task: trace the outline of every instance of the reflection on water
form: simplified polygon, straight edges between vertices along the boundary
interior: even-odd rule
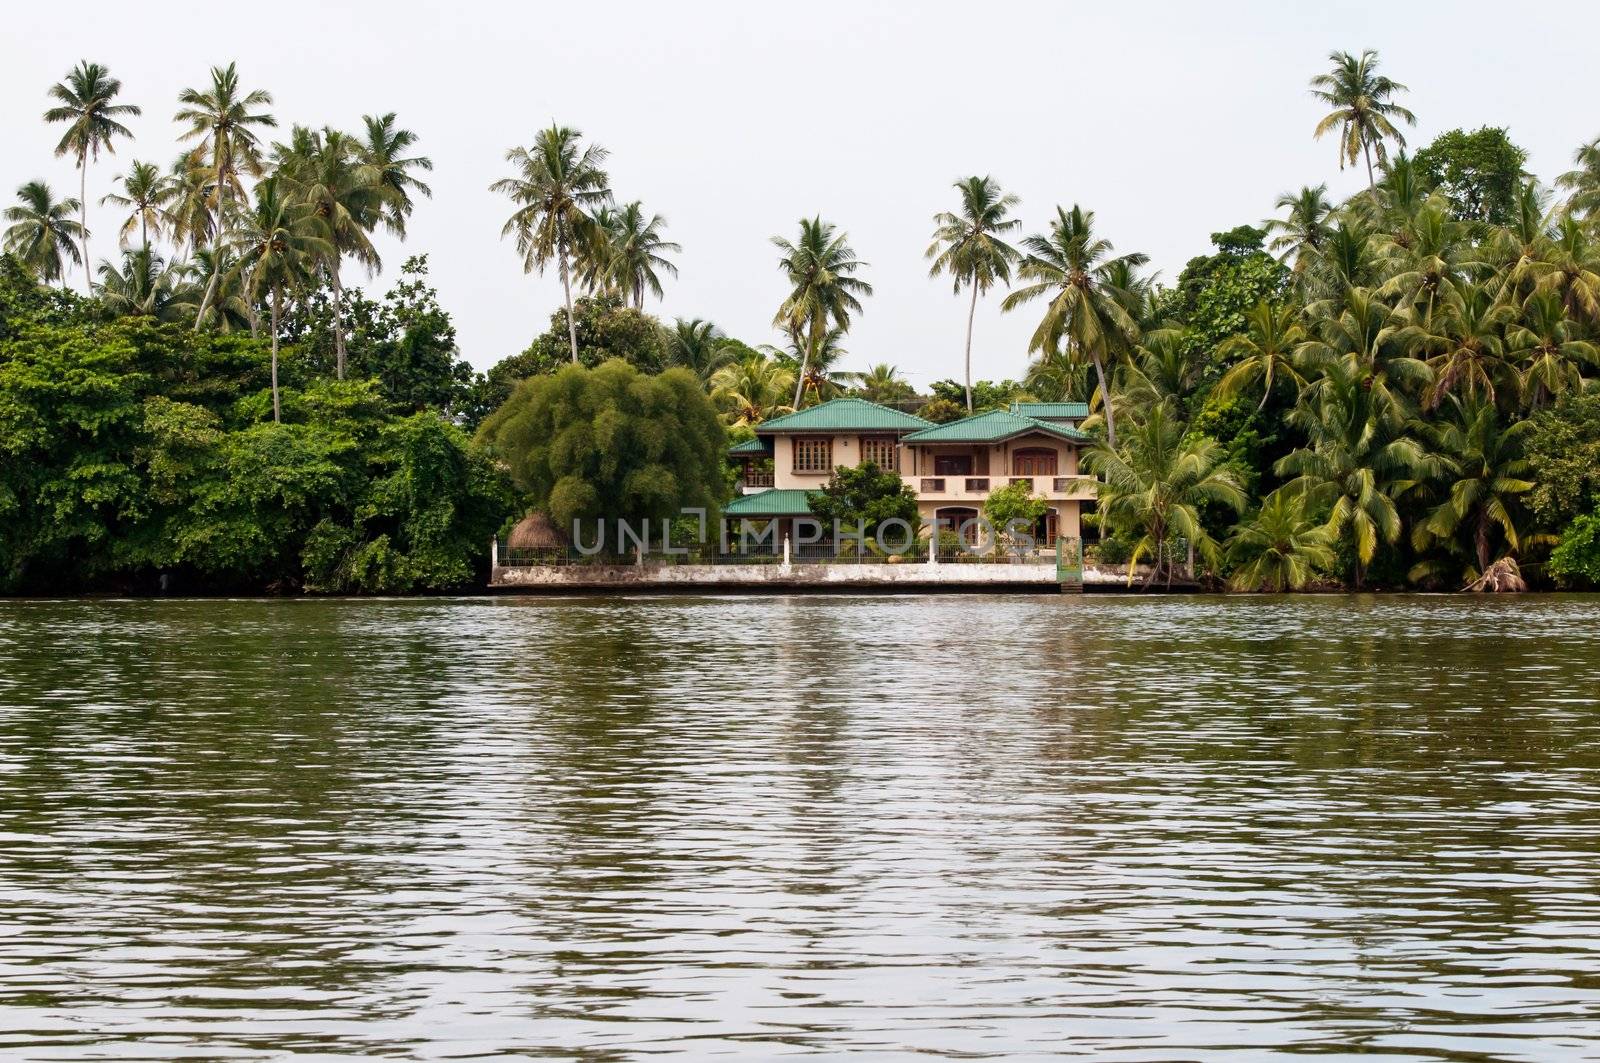
[[[441,1057],[842,1054],[1253,1060],[1281,1051],[1411,1059],[1596,1059],[1600,1047],[1600,598],[948,598],[0,603],[0,1054],[29,1059],[403,1055]]]

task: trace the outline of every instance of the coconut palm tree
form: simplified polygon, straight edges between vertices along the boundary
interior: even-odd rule
[[[1591,217],[1600,213],[1600,137],[1579,147],[1574,154],[1575,168],[1556,177],[1556,186],[1570,192],[1564,208],[1566,213],[1583,217]]]
[[[318,266],[336,254],[332,241],[325,236],[326,228],[313,202],[293,195],[286,179],[278,173],[259,182],[255,189],[253,210],[241,214],[230,242],[237,257],[232,267],[250,305],[266,302],[268,307],[271,353],[271,380],[274,422],[281,421],[278,366],[283,297],[288,292],[307,289]]]
[[[89,159],[97,161],[101,149],[114,154],[114,139],[119,136],[132,137],[132,133],[120,120],[142,114],[138,106],[113,102],[123,86],[120,80],[112,77],[106,67],[85,60],[69,71],[65,79],[52,86],[47,94],[59,104],[45,111],[44,118],[49,123],[65,123],[67,127],[55,150],[56,156],[73,155],[80,173],[79,220],[79,237],[87,287],[92,290],[94,282],[89,274],[86,174]]]
[[[1090,378],[1092,367],[1085,363],[1072,363],[1060,358],[1036,357],[1030,362],[1023,381],[1026,390],[1043,401],[1080,401],[1094,390]]]
[[[1401,535],[1402,523],[1394,500],[1410,492],[1433,467],[1429,454],[1416,439],[1403,434],[1404,421],[1397,406],[1372,386],[1373,370],[1358,354],[1350,354],[1327,366],[1316,390],[1303,393],[1300,404],[1285,417],[1289,425],[1304,434],[1308,442],[1278,461],[1273,468],[1277,475],[1298,477],[1300,490],[1319,492],[1331,504],[1326,526],[1335,540],[1349,536],[1356,556],[1355,582],[1358,589],[1380,543],[1393,544]]]
[[[1238,512],[1246,506],[1246,495],[1220,444],[1206,436],[1190,436],[1170,403],[1160,403],[1149,409],[1144,418],[1134,420],[1121,448],[1102,443],[1084,454],[1085,468],[1101,477],[1097,499],[1102,526],[1138,535],[1129,560],[1130,584],[1137,564],[1148,555],[1152,566],[1146,587],[1163,578],[1170,584],[1175,565],[1171,547],[1175,540],[1185,540],[1211,563],[1218,560],[1217,544],[1206,530],[1200,516],[1201,507],[1212,503]]]
[[[1105,362],[1119,346],[1134,342],[1139,326],[1126,307],[1128,293],[1111,282],[1121,267],[1142,265],[1149,260],[1141,252],[1112,257],[1113,244],[1093,234],[1094,213],[1074,205],[1070,212],[1058,207],[1048,233],[1029,236],[1022,242],[1026,254],[1018,269],[1018,278],[1027,284],[1008,295],[1001,306],[1006,312],[1039,298],[1048,298],[1045,312],[1029,343],[1029,350],[1048,358],[1063,357],[1070,362],[1082,360],[1093,364],[1102,397],[1110,394]],[[1111,403],[1105,403],[1107,443],[1116,447],[1115,424]]]
[[[647,289],[659,300],[664,295],[658,271],[677,277],[677,267],[664,255],[681,252],[681,245],[663,238],[661,231],[666,225],[665,218],[657,213],[646,217],[640,201],[633,201],[605,214],[603,223],[594,227],[602,247],[597,257],[597,273],[602,288],[614,291],[629,301],[635,309],[642,311],[644,294]]]
[[[1275,593],[1303,588],[1317,572],[1330,570],[1335,562],[1334,540],[1326,525],[1312,516],[1310,501],[1306,492],[1298,486],[1283,486],[1270,493],[1250,519],[1236,526],[1227,544],[1227,558],[1235,567],[1228,584],[1235,590]]]
[[[1526,302],[1517,321],[1507,331],[1507,353],[1514,358],[1521,377],[1520,389],[1529,408],[1538,410],[1566,393],[1580,391],[1584,383],[1580,366],[1600,367],[1600,347],[1582,338],[1576,324],[1567,317],[1559,299],[1553,292],[1534,292]]]
[[[1527,542],[1523,527],[1522,497],[1532,490],[1531,465],[1523,456],[1523,441],[1536,425],[1530,420],[1503,422],[1492,402],[1450,397],[1451,418],[1435,429],[1437,451],[1443,470],[1444,498],[1413,530],[1413,544],[1420,552],[1439,544],[1454,545],[1464,531],[1470,536],[1470,554],[1473,564],[1465,574],[1468,583],[1487,570],[1498,552],[1515,553]],[[1436,561],[1424,561],[1411,570],[1414,579],[1438,574],[1442,565]]]
[[[363,116],[363,137],[356,148],[360,163],[370,171],[363,175],[365,181],[378,189],[382,199],[381,219],[385,227],[396,236],[404,238],[406,223],[414,208],[414,196],[419,195],[431,198],[431,187],[414,175],[413,171],[432,171],[432,160],[422,155],[407,155],[420,138],[411,131],[397,127],[396,113],[390,112],[382,116]]]
[[[164,322],[174,322],[187,319],[194,311],[199,292],[178,273],[168,268],[163,258],[146,247],[125,249],[121,254],[121,268],[103,259],[98,268],[100,283],[95,293],[110,312],[120,317],[141,316]]]
[[[671,329],[663,329],[670,365],[686,367],[698,377],[703,384],[708,384],[718,371],[733,360],[733,345],[714,323],[700,319],[687,319],[678,318]]]
[[[346,369],[346,340],[343,316],[344,300],[341,266],[344,257],[352,257],[370,272],[382,267],[380,257],[370,237],[383,218],[390,201],[374,170],[363,163],[359,143],[347,134],[327,127],[318,132],[298,125],[292,131],[290,143],[273,146],[277,171],[287,184],[285,192],[308,205],[318,220],[325,250],[320,263],[332,287],[334,307],[333,317],[337,379],[344,380]]]
[[[783,401],[794,382],[794,375],[776,361],[753,351],[739,361],[723,366],[712,377],[711,397],[732,426],[753,426],[773,417],[793,411],[793,405],[785,405]]]
[[[262,109],[272,104],[272,96],[264,90],[242,91],[234,62],[224,67],[212,67],[210,88],[199,90],[187,87],[178,94],[180,106],[173,119],[189,126],[180,139],[196,141],[196,161],[209,167],[209,180],[212,191],[211,232],[213,260],[221,259],[221,247],[230,218],[232,205],[245,197],[241,173],[257,176],[262,172],[258,129],[277,125],[274,117]],[[213,270],[195,317],[198,328],[216,294],[220,271]]]
[[[845,374],[856,393],[869,401],[884,404],[908,400],[915,396],[914,388],[902,377],[896,367],[886,362],[870,366],[867,371]]]
[[[247,329],[255,334],[258,324],[255,308],[245,298],[232,247],[226,244],[219,248],[203,247],[194,250],[188,259],[173,266],[174,271],[194,287],[199,294],[190,307],[195,314],[197,326],[225,334]]]
[[[136,226],[140,232],[140,246],[149,249],[152,229],[159,238],[168,225],[169,216],[167,210],[177,191],[171,178],[162,172],[157,164],[134,160],[127,175],[118,175],[113,181],[122,184],[123,192],[112,192],[101,198],[101,205],[114,205],[130,211],[119,230],[119,237],[124,246]]]
[[[1512,215],[1507,225],[1494,227],[1485,244],[1478,249],[1476,266],[1490,275],[1491,289],[1497,299],[1509,302],[1522,301],[1532,294],[1539,275],[1549,264],[1557,231],[1554,214],[1548,207],[1548,196],[1531,181],[1520,184],[1514,196]]]
[[[992,176],[973,176],[953,182],[962,199],[958,212],[940,212],[934,216],[935,233],[925,257],[932,260],[929,277],[947,274],[952,278],[954,293],[959,295],[963,285],[971,289],[965,344],[965,394],[968,413],[973,410],[971,357],[973,329],[977,299],[997,283],[1010,284],[1012,265],[1020,259],[1019,251],[1001,239],[1001,234],[1020,228],[1021,220],[1006,216],[1020,201],[1016,195],[1004,194]]]
[[[175,245],[192,252],[211,244],[216,231],[211,207],[215,194],[215,182],[199,148],[179,154],[169,169],[167,177],[172,189],[171,200],[166,211],[170,228],[169,234]]]
[[[799,398],[794,405],[795,409],[829,400],[839,396],[857,375],[837,368],[839,364],[849,353],[842,344],[846,332],[838,326],[827,330],[815,343],[803,348],[796,347],[791,343],[784,351],[766,344],[760,350],[782,363],[792,367],[797,379],[796,393]]]
[[[1263,394],[1256,410],[1264,410],[1278,380],[1289,380],[1299,389],[1306,384],[1300,370],[1304,359],[1302,351],[1309,337],[1300,320],[1300,310],[1288,305],[1276,306],[1262,299],[1246,316],[1247,331],[1224,340],[1216,349],[1218,359],[1238,359],[1217,384],[1217,393],[1222,397],[1233,397],[1260,380]]]
[[[848,329],[851,314],[863,312],[860,297],[871,296],[872,286],[855,275],[866,263],[857,258],[848,241],[848,235],[819,217],[800,220],[799,239],[793,243],[775,235],[771,240],[782,252],[778,264],[791,288],[772,321],[786,332],[799,363],[792,406],[799,408],[802,389],[818,376],[810,369],[811,362],[825,356],[829,349],[841,352],[837,342]]]
[[[82,223],[71,216],[80,211],[80,202],[70,198],[56,202],[48,185],[42,181],[32,181],[21,186],[17,192],[19,204],[5,209],[3,219],[10,223],[4,235],[4,250],[15,256],[45,284],[58,280],[66,287],[65,259],[70,259],[75,265],[81,261],[79,240],[82,235]]]
[[[1559,220],[1554,238],[1550,242],[1546,260],[1533,266],[1539,289],[1554,292],[1560,297],[1567,314],[1594,324],[1600,324],[1600,247],[1584,225],[1568,215]]]
[[[1376,292],[1381,297],[1395,300],[1396,307],[1408,310],[1424,324],[1431,321],[1438,302],[1457,293],[1474,253],[1465,224],[1453,220],[1443,202],[1431,202],[1424,207],[1415,218],[1381,244],[1388,276]]]
[[[1276,207],[1287,212],[1284,218],[1269,219],[1264,224],[1266,231],[1274,235],[1267,246],[1280,254],[1280,260],[1292,264],[1293,271],[1303,279],[1309,269],[1317,260],[1330,233],[1329,218],[1334,210],[1327,198],[1326,183],[1315,186],[1305,186],[1297,193],[1285,193],[1278,198]]]
[[[1385,140],[1392,140],[1404,148],[1406,140],[1394,121],[1416,125],[1413,113],[1393,100],[1397,94],[1406,91],[1406,86],[1376,72],[1378,65],[1378,53],[1368,48],[1358,57],[1338,50],[1329,54],[1332,70],[1311,79],[1311,95],[1334,109],[1316,125],[1314,136],[1318,139],[1337,129],[1340,170],[1364,158],[1369,178],[1369,189],[1377,189],[1372,160],[1375,153],[1380,164],[1387,160]]]
[[[592,227],[591,211],[612,199],[607,176],[602,167],[608,153],[598,145],[582,146],[580,130],[553,125],[537,134],[532,148],[511,148],[505,158],[515,166],[515,175],[492,183],[490,190],[507,195],[517,207],[502,228],[502,237],[513,234],[526,272],[541,271],[554,259],[558,265],[564,291],[572,362],[579,361],[571,293],[572,255],[589,240]]]

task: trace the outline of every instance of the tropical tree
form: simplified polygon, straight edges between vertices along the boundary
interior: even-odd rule
[[[1020,252],[1000,238],[1002,234],[1020,228],[1020,219],[1006,217],[1020,201],[1017,196],[1003,193],[998,183],[990,176],[973,176],[954,182],[962,203],[957,212],[940,212],[934,216],[935,233],[925,257],[932,260],[930,278],[945,274],[951,277],[956,295],[965,286],[971,289],[965,344],[965,382],[967,411],[973,410],[971,361],[973,328],[978,297],[997,283],[1010,284],[1012,266],[1020,259]]]
[[[661,236],[667,221],[657,213],[646,217],[640,201],[634,201],[604,213],[604,222],[595,226],[595,237],[600,246],[596,255],[596,271],[601,289],[613,291],[625,298],[639,311],[643,308],[644,293],[648,289],[658,300],[664,295],[658,271],[676,277],[678,269],[665,255],[682,251],[680,245]]]
[[[49,123],[65,123],[67,127],[54,151],[57,156],[73,155],[80,173],[79,236],[87,286],[92,290],[93,282],[89,272],[86,175],[89,159],[97,161],[101,150],[114,154],[114,139],[119,136],[132,138],[132,133],[120,120],[143,113],[138,106],[113,102],[123,86],[120,80],[112,77],[106,67],[85,60],[69,71],[65,79],[51,87],[47,94],[59,104],[47,110],[43,116]]]
[[[406,223],[414,208],[414,195],[431,197],[433,190],[412,171],[432,171],[432,160],[423,155],[406,155],[420,139],[414,132],[398,127],[396,113],[388,112],[382,116],[363,116],[363,135],[356,148],[356,155],[366,172],[361,175],[364,182],[376,188],[381,199],[381,221],[389,231],[402,238],[406,235]]]
[[[870,366],[866,371],[846,374],[856,393],[867,400],[881,404],[908,400],[914,397],[916,391],[900,374],[896,367],[886,362]]]
[[[261,162],[257,129],[277,125],[274,117],[262,109],[272,104],[272,96],[264,90],[242,91],[234,62],[224,67],[211,67],[211,85],[205,89],[184,88],[178,95],[180,106],[173,119],[188,126],[181,139],[197,141],[194,162],[208,167],[211,196],[211,232],[213,260],[219,260],[232,205],[244,197],[241,173],[260,176]],[[197,329],[216,295],[216,285],[222,271],[213,270],[196,314]],[[192,220],[186,227],[192,240],[196,237]]]
[[[1382,243],[1382,251],[1387,257],[1388,278],[1378,289],[1379,296],[1395,299],[1397,307],[1413,309],[1423,323],[1429,322],[1439,301],[1456,293],[1472,251],[1467,242],[1466,225],[1454,220],[1443,204],[1431,203],[1424,207],[1413,220]]]
[[[238,218],[233,240],[236,257],[233,267],[251,305],[267,302],[271,353],[271,381],[274,422],[281,421],[278,367],[283,301],[285,293],[307,289],[318,265],[336,253],[332,242],[325,237],[326,228],[313,203],[292,195],[285,177],[275,174],[261,181],[255,188],[253,209]]]
[[[211,206],[215,192],[215,184],[210,166],[206,162],[199,148],[181,153],[172,163],[167,175],[172,191],[170,202],[166,210],[170,237],[179,248],[192,252],[209,245],[214,246],[215,226]]]
[[[714,323],[697,318],[689,319],[678,318],[671,329],[664,330],[666,338],[666,359],[669,364],[686,367],[707,385],[718,371],[734,359],[733,351],[742,345],[736,344],[720,331]]]
[[[1369,189],[1377,189],[1372,160],[1375,153],[1380,164],[1387,160],[1385,140],[1392,140],[1404,148],[1406,140],[1394,121],[1414,125],[1416,120],[1412,112],[1393,101],[1397,94],[1406,91],[1406,86],[1377,73],[1378,53],[1368,48],[1358,57],[1346,52],[1330,52],[1331,71],[1318,75],[1311,80],[1311,95],[1334,109],[1316,125],[1314,136],[1319,139],[1329,132],[1338,131],[1338,155],[1341,170],[1364,158],[1369,179]]]
[[[1467,551],[1473,562],[1466,574],[1468,583],[1487,570],[1500,550],[1515,555],[1529,538],[1522,527],[1523,496],[1532,491],[1531,466],[1523,455],[1523,440],[1535,427],[1531,420],[1504,423],[1492,403],[1473,399],[1450,398],[1451,418],[1435,429],[1436,445],[1443,471],[1444,498],[1413,530],[1413,546],[1422,551],[1440,544],[1455,545],[1464,532],[1469,538]],[[1410,573],[1415,580],[1440,573],[1443,565],[1437,561],[1421,561]]]
[[[773,319],[773,325],[786,331],[799,364],[792,406],[799,408],[802,390],[815,375],[810,368],[811,362],[834,350],[843,353],[837,342],[848,329],[851,314],[862,312],[861,297],[872,295],[872,286],[855,275],[866,263],[858,259],[848,242],[848,235],[819,217],[800,220],[799,239],[793,243],[775,235],[771,240],[782,252],[778,264],[791,288]]]
[[[96,292],[103,305],[116,316],[142,316],[165,322],[174,322],[185,319],[193,313],[198,294],[182,275],[168,268],[162,257],[145,246],[122,251],[120,268],[103,259],[99,266],[100,283]]]
[[[572,307],[571,274],[573,253],[592,237],[591,211],[611,200],[607,174],[602,168],[608,152],[597,145],[582,146],[580,130],[553,125],[538,134],[531,148],[513,147],[505,158],[515,166],[515,175],[492,183],[490,190],[509,196],[516,208],[503,227],[501,236],[515,235],[517,251],[522,256],[525,272],[543,271],[553,258],[558,264],[566,304],[572,362],[578,362],[578,347]]]
[[[1112,283],[1117,272],[1126,266],[1140,266],[1149,260],[1142,252],[1113,257],[1113,244],[1093,234],[1094,213],[1074,205],[1070,212],[1058,207],[1048,233],[1029,236],[1022,242],[1026,253],[1018,269],[1019,279],[1027,284],[1008,295],[1001,308],[1008,311],[1039,298],[1049,299],[1044,314],[1030,340],[1029,351],[1040,353],[1045,359],[1063,357],[1069,362],[1086,361],[1094,366],[1101,396],[1111,396],[1105,363],[1117,346],[1134,342],[1139,326],[1126,307],[1128,292]],[[1116,447],[1115,423],[1110,401],[1105,403],[1107,441],[1110,447]]]
[[[120,239],[124,246],[136,226],[139,230],[141,247],[149,249],[151,229],[159,237],[168,225],[167,208],[176,192],[172,179],[161,171],[158,164],[134,160],[128,173],[114,178],[114,182],[120,182],[124,192],[112,192],[101,198],[101,205],[111,204],[130,211],[119,230]]]
[[[1398,338],[1418,353],[1426,355],[1433,381],[1424,394],[1424,407],[1436,410],[1445,396],[1462,393],[1494,403],[1499,395],[1515,398],[1520,381],[1506,354],[1504,338],[1506,325],[1513,316],[1513,308],[1496,302],[1486,287],[1474,286],[1447,293],[1438,321],[1426,321],[1403,329]]]
[[[1219,359],[1238,359],[1218,383],[1217,392],[1222,397],[1233,397],[1260,380],[1262,388],[1262,397],[1256,409],[1263,410],[1272,395],[1276,381],[1288,380],[1299,388],[1306,384],[1298,366],[1308,335],[1300,320],[1299,310],[1291,306],[1275,306],[1263,300],[1247,314],[1247,332],[1227,339],[1216,349]]]
[[[1303,588],[1318,572],[1331,570],[1335,562],[1334,540],[1327,526],[1313,516],[1306,491],[1298,486],[1283,486],[1268,494],[1252,517],[1236,526],[1227,544],[1227,559],[1234,567],[1229,583],[1233,590],[1275,593]]]
[[[79,240],[83,233],[81,222],[72,218],[72,214],[79,212],[81,205],[77,199],[55,200],[48,185],[42,181],[30,181],[17,190],[18,204],[4,209],[3,218],[9,225],[4,236],[4,249],[15,256],[45,284],[58,280],[66,286],[65,260],[70,259],[75,264],[82,261]]]
[[[1327,366],[1316,390],[1303,393],[1300,404],[1286,416],[1289,425],[1303,433],[1308,442],[1275,463],[1277,475],[1298,477],[1300,490],[1318,492],[1330,505],[1326,526],[1335,539],[1349,538],[1355,553],[1355,583],[1358,589],[1380,543],[1393,544],[1401,536],[1402,524],[1395,500],[1412,490],[1433,467],[1430,456],[1417,440],[1402,433],[1404,418],[1382,390],[1373,388],[1373,371],[1357,354],[1351,354]]]
[[[711,378],[711,398],[732,426],[753,426],[773,417],[793,411],[794,407],[784,402],[794,381],[794,374],[774,360],[752,351],[742,359],[722,367]]]
[[[1199,510],[1206,505],[1218,505],[1238,512],[1244,508],[1247,497],[1234,471],[1225,464],[1227,455],[1220,445],[1209,437],[1189,435],[1170,402],[1152,406],[1145,417],[1134,421],[1121,449],[1104,443],[1088,450],[1083,457],[1086,469],[1099,475],[1098,500],[1101,525],[1137,537],[1129,561],[1130,584],[1137,564],[1148,555],[1152,567],[1146,587],[1163,578],[1170,584],[1175,569],[1174,540],[1184,540],[1211,563],[1218,561],[1218,546],[1205,527]]]
[[[308,205],[318,221],[325,248],[321,263],[331,285],[334,303],[333,317],[337,379],[344,379],[346,370],[346,340],[344,324],[344,293],[340,263],[347,255],[374,272],[382,263],[369,235],[382,221],[391,200],[377,180],[377,172],[363,164],[360,146],[351,136],[330,128],[315,131],[296,125],[289,144],[274,145],[275,162],[292,195]]]
[[[1524,305],[1517,321],[1507,330],[1507,351],[1516,361],[1521,377],[1521,391],[1530,408],[1537,410],[1567,394],[1581,390],[1583,385],[1582,366],[1600,366],[1600,347],[1580,337],[1580,331],[1566,315],[1559,299],[1553,292],[1535,292]]]
[[[1585,225],[1570,216],[1560,219],[1545,260],[1535,264],[1533,270],[1538,277],[1537,284],[1540,289],[1555,292],[1561,299],[1565,312],[1593,324],[1600,324],[1600,247]]]
[[[1600,137],[1579,147],[1574,154],[1575,168],[1556,177],[1556,187],[1568,190],[1569,196],[1564,209],[1569,214],[1584,217],[1591,217],[1600,213]]]
[[[1327,198],[1326,183],[1315,186],[1306,186],[1296,193],[1285,193],[1278,198],[1276,206],[1287,213],[1284,218],[1269,219],[1263,224],[1266,232],[1273,235],[1268,245],[1274,251],[1280,252],[1280,260],[1290,264],[1297,275],[1303,277],[1319,257],[1330,233],[1329,218],[1334,210]]]

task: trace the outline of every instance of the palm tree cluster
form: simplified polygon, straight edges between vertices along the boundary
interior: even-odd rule
[[[380,227],[402,238],[417,197],[432,194],[419,175],[433,164],[414,150],[417,136],[398,125],[394,113],[365,117],[360,133],[294,126],[285,142],[264,143],[263,138],[276,124],[268,91],[244,88],[235,64],[212,68],[208,84],[180,92],[175,117],[185,146],[169,169],[137,158],[100,202],[125,212],[118,234],[122,247],[119,261],[100,261],[88,288],[113,314],[146,316],[222,331],[267,332],[272,344],[274,415],[279,416],[277,369],[279,334],[288,303],[327,285],[339,306],[346,258],[373,270],[381,264],[371,238]],[[66,283],[67,264],[90,266],[84,198],[57,200],[42,180],[21,187],[17,205],[6,210],[5,247],[42,281]],[[88,163],[131,133],[120,119],[141,113],[138,107],[114,102],[122,85],[101,65],[83,61],[49,92],[58,105],[45,112],[46,121],[67,125],[57,153],[74,155],[86,189]],[[336,374],[345,376],[345,336],[341,316],[335,312]]]

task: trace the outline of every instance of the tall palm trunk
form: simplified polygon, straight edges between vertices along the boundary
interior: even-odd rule
[[[281,423],[281,416],[278,371],[279,331],[281,288],[274,285],[270,310],[271,344],[271,382],[273,405],[274,423]]]
[[[564,239],[558,244],[558,252],[560,259],[561,275],[564,292],[572,364],[576,365],[579,361],[575,327],[575,322],[571,292],[567,251]]]
[[[1374,173],[1371,156],[1370,142],[1363,138],[1363,151],[1365,156],[1366,166],[1369,178],[1369,191],[1375,193],[1375,184]]]
[[[1114,450],[1116,446],[1113,404],[1105,372],[1103,361],[1100,355],[1097,351],[1092,357],[1093,364],[1096,372],[1106,423],[1107,445]]]
[[[973,283],[966,333],[965,354],[965,387],[966,407],[969,414],[973,412],[973,404],[971,362],[972,338],[978,289],[976,283]]]
[[[194,328],[198,330],[210,305],[216,296],[218,282],[221,270],[221,248],[224,232],[224,220],[227,209],[227,182],[224,178],[223,168],[219,161],[215,168],[217,184],[217,214],[213,239],[213,256],[212,273],[198,311]]]
[[[343,292],[340,274],[340,256],[336,251],[331,263],[330,278],[334,293],[334,304],[333,313],[336,355],[336,378],[344,381],[346,369],[346,350],[342,315],[343,307]]]
[[[811,342],[809,338],[804,346],[800,345],[800,333],[796,330],[792,333],[794,345],[802,351],[802,359],[796,379],[796,387],[792,407],[797,412],[800,407],[800,401],[811,354]],[[813,336],[816,331],[814,325],[812,330]]]
[[[80,155],[79,167],[80,171],[80,214],[81,242],[87,289],[88,294],[93,295],[93,285],[89,247],[89,234],[86,211],[87,206],[86,191],[86,156]]]

